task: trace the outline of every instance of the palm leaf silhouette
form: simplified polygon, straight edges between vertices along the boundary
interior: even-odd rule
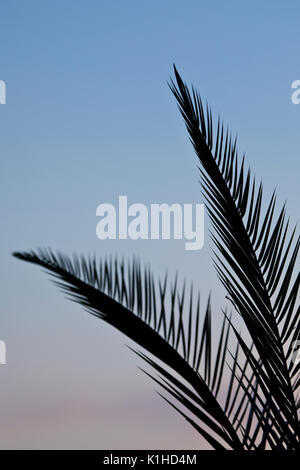
[[[13,254],[18,258],[41,266],[54,276],[56,284],[94,315],[112,325],[152,355],[133,349],[156,373],[155,377],[145,371],[171,398],[164,397],[207,441],[214,449],[299,449],[300,437],[296,392],[299,385],[299,365],[293,359],[293,346],[300,336],[299,310],[296,306],[300,275],[295,275],[295,264],[299,247],[299,238],[295,241],[295,228],[288,236],[289,222],[286,218],[284,207],[274,223],[275,199],[274,193],[264,215],[262,208],[262,183],[258,187],[249,169],[245,175],[244,162],[238,163],[236,144],[218,121],[216,137],[214,141],[212,115],[208,107],[204,110],[199,94],[192,88],[191,93],[174,66],[176,82],[171,81],[170,87],[177,101],[199,161],[203,193],[214,231],[211,235],[216,247],[214,262],[219,276],[226,289],[233,308],[242,318],[252,341],[244,340],[225,309],[224,319],[215,351],[212,345],[212,318],[210,297],[206,303],[205,313],[201,314],[200,297],[193,294],[193,287],[179,286],[177,278],[171,283],[166,279],[156,282],[149,267],[142,268],[136,259],[126,263],[110,259],[98,261],[94,258],[70,257],[46,249]],[[235,344],[235,351],[229,350],[229,336]],[[220,392],[227,389],[224,397]]]
[[[215,143],[213,139],[212,115],[208,107],[204,110],[199,94],[193,89],[191,94],[175,68],[176,85],[172,81],[171,88],[176,98],[196,153],[202,165],[200,169],[203,193],[207,204],[207,209],[215,231],[212,237],[217,248],[215,255],[215,263],[218,274],[228,292],[233,304],[244,320],[260,358],[261,366],[241,338],[237,335],[239,342],[254,368],[260,369],[257,379],[268,403],[268,415],[280,410],[281,429],[291,445],[299,443],[299,424],[294,394],[299,383],[298,372],[300,367],[288,361],[292,350],[291,346],[299,336],[299,307],[295,309],[299,285],[299,272],[291,286],[291,282],[300,241],[299,237],[291,250],[295,229],[287,240],[289,220],[285,221],[285,208],[284,206],[272,228],[275,204],[275,192],[263,217],[262,215],[262,183],[256,191],[256,182],[249,169],[245,174],[244,158],[239,166],[235,142],[218,121]]]

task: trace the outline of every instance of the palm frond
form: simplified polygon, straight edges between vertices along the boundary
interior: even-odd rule
[[[142,268],[137,259],[125,264],[111,258],[98,261],[94,258],[70,257],[48,250],[14,253],[17,258],[40,266],[53,275],[56,283],[73,300],[81,304],[90,313],[112,325],[145,350],[146,354],[134,347],[133,351],[155,371],[155,376],[144,370],[178,405],[163,397],[174,408],[216,449],[298,449],[300,444],[299,415],[300,399],[296,396],[299,385],[300,363],[294,360],[295,346],[300,338],[299,305],[297,305],[300,277],[295,268],[300,241],[296,236],[296,227],[290,230],[285,208],[276,216],[276,199],[275,192],[264,210],[262,182],[258,185],[250,170],[245,171],[245,159],[239,162],[236,142],[218,121],[214,139],[212,114],[208,106],[204,108],[200,97],[193,87],[190,91],[174,67],[176,82],[171,81],[170,87],[176,99],[193,145],[199,160],[203,194],[214,231],[211,235],[215,245],[214,262],[219,277],[227,290],[232,305],[242,318],[251,338],[252,343],[247,342],[237,330],[227,310],[223,310],[224,320],[218,336],[217,346],[213,349],[211,302],[208,298],[205,311],[201,314],[200,296],[194,294],[193,286],[180,285],[176,276],[172,283],[165,277],[163,281],[156,282],[149,266]],[[234,353],[229,348],[233,341],[235,348]]]
[[[258,185],[250,170],[245,171],[244,157],[239,164],[236,140],[231,137],[218,120],[215,139],[213,135],[213,118],[209,107],[204,108],[199,94],[193,87],[190,92],[174,66],[176,82],[171,81],[170,87],[177,101],[195,151],[199,159],[203,194],[214,230],[212,237],[216,247],[215,253],[215,265],[219,276],[227,290],[233,305],[242,317],[251,336],[262,365],[261,372],[257,377],[259,386],[265,390],[265,398],[269,404],[268,413],[277,413],[277,422],[282,419],[282,431],[287,440],[289,446],[298,447],[300,440],[299,423],[294,393],[298,382],[291,382],[297,373],[297,366],[289,361],[291,350],[290,346],[299,336],[299,308],[296,304],[300,278],[299,274],[295,276],[295,265],[300,243],[300,237],[295,240],[295,227],[288,236],[289,223],[284,206],[276,220],[274,216],[276,197],[274,193],[264,214],[262,207],[262,182]],[[253,354],[244,347],[244,353],[248,355],[253,369],[257,368],[259,363]]]
[[[63,289],[71,299],[83,305],[89,312],[113,326],[170,368],[171,372],[140,352],[136,352],[161,375],[155,380],[209,429],[206,430],[196,423],[197,430],[207,439],[210,435],[209,444],[224,448],[242,449],[240,438],[217,399],[224,373],[224,357],[227,351],[229,332],[229,325],[225,318],[221,331],[216,355],[213,359],[211,336],[211,306],[209,297],[201,328],[200,295],[194,300],[192,285],[187,296],[185,282],[180,290],[176,276],[174,282],[168,283],[167,277],[161,282],[156,283],[148,266],[142,269],[139,262],[135,259],[126,266],[124,262],[120,263],[112,258],[97,262],[94,258],[87,259],[74,256],[72,259],[59,253],[55,254],[50,250],[38,250],[38,252],[14,253],[17,258],[43,267],[54,276],[56,285]],[[217,445],[216,434],[219,440]],[[192,423],[191,418],[186,418]]]

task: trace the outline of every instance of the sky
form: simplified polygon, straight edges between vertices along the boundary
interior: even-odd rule
[[[0,274],[1,292],[0,337],[7,345],[7,364],[0,367],[0,448],[21,448],[198,449],[206,446],[188,424],[153,391],[157,387],[136,368],[141,364],[125,346],[127,339],[64,298],[41,270],[12,258],[12,251],[47,246],[70,253],[118,254],[127,257],[138,254],[143,262],[149,262],[157,275],[178,270],[181,279],[193,280],[200,288],[204,302],[211,289],[217,325],[225,294],[213,269],[207,217],[204,248],[198,252],[185,251],[183,241],[149,240],[99,240],[96,236],[96,207],[105,202],[117,205],[118,195],[127,195],[129,203],[200,203],[201,199],[197,162],[168,84],[175,63],[184,80],[193,84],[233,133],[238,135],[238,148],[259,179],[263,179],[266,199],[277,188],[279,205],[286,201],[292,222],[296,222],[299,214],[299,153],[300,105],[291,103],[292,81],[300,79],[299,38],[300,4],[296,1],[185,1],[51,0],[1,1],[0,28],[0,79],[6,83],[6,105],[0,104],[0,169],[1,259]]]

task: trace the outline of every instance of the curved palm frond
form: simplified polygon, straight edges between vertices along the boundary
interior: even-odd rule
[[[300,432],[295,393],[299,383],[299,364],[295,364],[291,359],[294,342],[299,338],[300,328],[299,314],[300,310],[296,305],[300,279],[299,273],[295,274],[295,265],[300,243],[300,237],[294,243],[295,229],[288,236],[289,220],[286,220],[285,206],[274,222],[275,192],[272,196],[264,216],[262,208],[262,183],[258,185],[250,170],[245,171],[244,157],[241,164],[238,160],[236,143],[218,120],[215,139],[213,135],[213,121],[211,112],[208,106],[204,109],[200,96],[193,87],[190,92],[174,65],[176,85],[172,79],[170,87],[176,99],[195,151],[199,159],[202,188],[209,216],[215,231],[211,236],[218,250],[214,252],[217,272],[226,289],[233,304],[243,319],[254,343],[259,359],[254,355],[236,331],[238,341],[249,360],[253,369],[257,371],[256,380],[266,399],[266,418],[277,424],[278,442],[280,437],[288,448],[299,448]]]
[[[55,283],[66,292],[71,299],[81,304],[92,314],[112,325],[169,367],[169,371],[157,362],[139,351],[134,351],[157,371],[159,378],[151,377],[158,383],[194,416],[194,419],[180,411],[186,418],[214,448],[242,449],[241,435],[243,418],[240,423],[237,419],[242,412],[242,408],[236,412],[236,405],[241,395],[234,384],[239,384],[233,372],[230,378],[231,386],[222,407],[218,400],[224,376],[230,330],[230,325],[225,316],[221,330],[216,353],[213,355],[211,325],[211,306],[209,298],[202,322],[200,311],[200,295],[195,302],[192,284],[187,295],[186,283],[180,289],[176,277],[173,283],[168,283],[166,276],[163,282],[155,282],[149,267],[142,270],[138,261],[134,260],[127,265],[111,259],[97,263],[95,259],[72,258],[46,250],[38,250],[37,252],[13,253],[17,258],[36,264],[44,268],[56,278]],[[232,366],[236,369],[237,353]],[[205,427],[195,421],[196,417]]]

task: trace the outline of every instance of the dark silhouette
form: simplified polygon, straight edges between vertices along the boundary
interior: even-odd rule
[[[295,268],[300,239],[295,237],[295,228],[290,232],[284,209],[275,217],[275,193],[273,193],[266,210],[262,210],[262,182],[258,186],[250,170],[245,171],[244,159],[239,163],[235,140],[225,131],[219,119],[214,139],[212,114],[208,107],[204,108],[199,95],[193,87],[190,91],[174,67],[176,83],[171,79],[170,87],[176,99],[199,161],[203,195],[213,228],[212,238],[215,245],[214,262],[219,277],[227,291],[234,315],[240,314],[251,340],[243,339],[227,311],[223,310],[224,318],[216,350],[212,346],[211,306],[209,298],[201,321],[200,296],[194,296],[192,287],[178,286],[177,277],[171,285],[166,280],[155,282],[149,267],[142,268],[136,259],[126,265],[110,258],[98,263],[94,258],[88,259],[55,254],[50,249],[14,254],[18,258],[42,266],[56,278],[55,283],[91,313],[114,326],[151,354],[155,359],[140,351],[133,350],[157,372],[156,377],[146,373],[164,389],[180,408],[168,399],[163,398],[188,420],[214,449],[255,450],[259,449],[294,450],[300,448],[300,432],[298,415],[300,400],[295,397],[299,383],[299,361],[295,360],[295,346],[300,338],[299,308],[297,298],[300,277]],[[228,349],[229,337],[235,342],[235,352]],[[220,390],[225,388],[227,393],[220,398]]]

